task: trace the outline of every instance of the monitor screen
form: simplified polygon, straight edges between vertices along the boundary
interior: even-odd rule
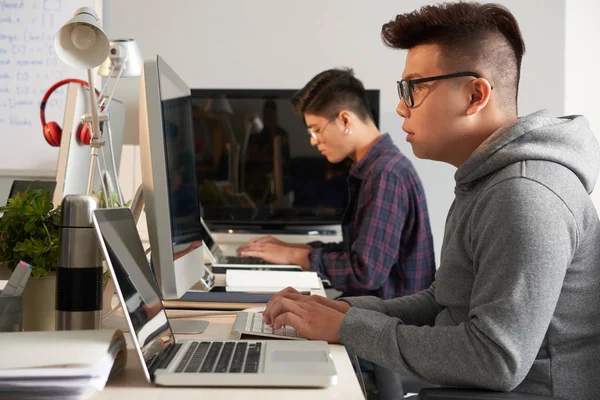
[[[201,211],[197,190],[197,182],[195,172],[195,159],[190,89],[172,68],[159,55],[144,61],[141,79],[140,102],[140,147],[143,189],[148,231],[152,252],[152,265],[164,299],[178,299],[191,287],[199,281],[206,282],[206,271],[203,261]]]
[[[198,191],[203,209],[203,217],[208,224],[297,225],[338,224],[348,201],[347,177],[350,161],[346,160],[338,164],[331,164],[311,145],[302,116],[296,114],[290,101],[296,90],[255,90],[193,89],[191,93],[194,125],[194,146]],[[367,90],[367,96],[375,124],[379,123],[379,90]]]
[[[166,166],[170,209],[170,219],[174,244],[188,242],[192,239],[201,239],[202,227],[200,223],[200,205],[197,191],[195,169],[195,155],[193,149],[193,134],[191,101],[189,95],[179,94],[170,92],[173,86],[169,81],[168,75],[161,74],[159,68],[159,79],[161,91],[161,105],[165,151]]]
[[[43,192],[55,193],[54,192],[56,185],[56,181],[28,180],[14,180],[12,184],[10,189],[9,198],[12,198],[18,194],[23,194],[27,190],[40,190]]]

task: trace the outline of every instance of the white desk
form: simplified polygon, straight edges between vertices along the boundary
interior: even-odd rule
[[[164,399],[168,400],[203,399],[215,400],[220,399],[234,400],[239,399],[271,399],[276,400],[299,399],[364,399],[360,386],[344,347],[340,345],[330,345],[331,352],[338,375],[338,385],[323,389],[287,389],[265,388],[170,388],[154,386],[147,382],[143,373],[139,359],[131,346],[131,340],[128,336],[128,345],[129,349],[126,369],[118,376],[110,380],[104,390],[93,397],[95,399],[131,400],[136,399],[153,400]],[[177,339],[235,339],[231,334],[231,329],[235,315],[224,315],[222,316],[206,316],[200,319],[210,320],[210,325],[202,335],[179,335]]]

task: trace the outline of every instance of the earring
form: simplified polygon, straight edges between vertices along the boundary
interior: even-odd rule
[[[352,130],[348,128],[346,128],[344,132],[345,135],[349,135],[352,134]]]

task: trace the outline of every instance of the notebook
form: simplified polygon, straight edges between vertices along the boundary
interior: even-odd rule
[[[127,354],[124,336],[120,330],[81,330],[79,331],[58,331],[12,332],[0,333],[0,398],[68,398],[88,396],[95,391],[102,391],[110,374],[115,374],[124,368]]]
[[[94,211],[93,219],[100,245],[113,278],[132,336],[135,348],[139,357],[147,380],[158,385],[169,386],[208,386],[237,387],[241,386],[276,387],[326,387],[337,383],[337,375],[327,343],[322,341],[216,340],[198,340],[176,341],[158,291],[158,287],[149,267],[139,235],[130,210],[126,208],[113,209],[99,209]]]
[[[316,272],[306,271],[301,272],[283,271],[265,271],[239,270],[231,269],[226,271],[226,290],[234,292],[270,292],[274,293],[282,290],[288,287],[292,287],[301,292],[308,292],[312,290],[317,290],[321,288],[321,282]]]

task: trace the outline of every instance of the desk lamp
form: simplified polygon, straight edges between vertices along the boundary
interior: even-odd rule
[[[92,216],[93,210],[99,207],[99,199],[92,195],[95,167],[100,171],[98,152],[103,143],[100,139],[99,119],[92,73],[92,69],[101,64],[108,56],[110,47],[108,39],[100,27],[100,20],[92,8],[84,7],[76,10],[72,19],[60,28],[55,38],[55,49],[59,58],[71,67],[87,69],[91,112],[91,133],[90,144],[91,150],[90,171],[88,179],[87,195],[66,195],[62,202],[62,221],[60,229],[60,242],[59,263],[57,271],[56,296],[56,330],[100,329],[101,325],[103,276],[102,257],[98,241],[93,228]],[[109,193],[104,189],[105,195]]]
[[[75,11],[73,18],[60,28],[56,35],[54,44],[57,56],[70,67],[86,69],[88,81],[91,110],[91,137],[90,144],[91,150],[90,171],[88,181],[87,194],[92,194],[94,177],[96,165],[99,166],[98,155],[99,148],[103,145],[100,139],[100,132],[98,112],[94,84],[92,76],[92,69],[100,65],[109,56],[110,45],[107,37],[100,27],[100,21],[94,10],[88,7],[82,7]]]

